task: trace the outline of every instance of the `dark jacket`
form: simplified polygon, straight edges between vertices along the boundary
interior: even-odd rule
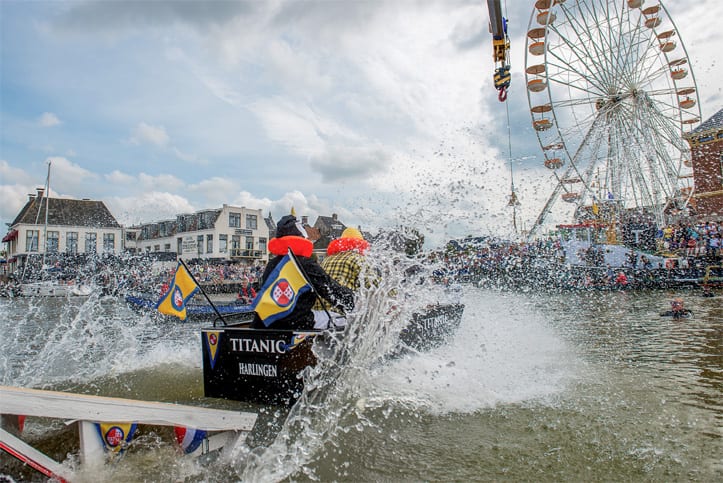
[[[292,250],[297,256],[298,261],[308,278],[315,291],[325,299],[343,307],[349,312],[354,308],[354,292],[350,289],[341,285],[329,276],[314,259],[298,254],[293,245]],[[317,294],[310,291],[300,294],[292,313],[285,317],[277,320],[267,328],[256,313],[251,328],[282,330],[306,330],[314,328],[314,318],[312,310]],[[261,278],[261,285],[263,286],[270,274],[282,259],[283,255],[278,254],[267,265]]]

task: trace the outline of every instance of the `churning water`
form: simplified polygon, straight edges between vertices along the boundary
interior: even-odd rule
[[[81,481],[487,481],[639,481],[722,480],[723,305],[721,296],[706,299],[692,291],[676,295],[665,291],[546,294],[499,292],[467,286],[461,294],[466,307],[461,327],[448,344],[429,352],[392,354],[405,317],[428,301],[425,296],[393,308],[380,287],[367,290],[346,337],[320,355],[320,364],[307,370],[307,391],[291,411],[203,397],[199,325],[159,321],[131,312],[119,298],[46,299],[36,298],[0,299],[0,328],[4,347],[0,359],[1,384],[251,411],[261,416],[247,441],[217,459],[203,464],[180,457],[166,428],[143,427],[122,460],[93,474],[78,474]],[[61,422],[29,418],[22,437],[69,466],[77,465],[77,434]],[[674,295],[683,296],[695,317],[679,321],[659,316]],[[0,473],[19,481],[43,479],[2,455]]]

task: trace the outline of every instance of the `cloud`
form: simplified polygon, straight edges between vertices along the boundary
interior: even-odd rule
[[[150,125],[144,122],[140,122],[133,130],[129,142],[134,145],[138,146],[143,145],[152,145],[163,149],[170,153],[176,158],[188,163],[203,165],[208,164],[208,160],[200,158],[197,155],[183,151],[177,147],[170,144],[170,138],[164,126],[156,126]]]
[[[28,200],[28,194],[35,193],[34,187],[28,185],[18,184],[0,184],[0,197],[3,201],[0,205],[0,218],[10,224],[14,220]],[[4,236],[6,227],[2,225],[0,232]]]
[[[193,154],[186,153],[182,151],[176,147],[171,148],[171,150],[176,157],[181,160],[187,162],[197,164],[208,164],[208,160],[201,159],[197,156]]]
[[[93,185],[101,178],[98,174],[86,169],[64,157],[57,157],[49,157],[45,160],[51,164],[50,173],[50,191],[54,196],[69,197],[76,197],[75,193],[84,193],[87,189],[88,185]],[[38,176],[38,179],[45,179],[45,172],[42,176]],[[88,197],[80,195],[80,198]]]
[[[184,197],[166,192],[152,191],[139,196],[123,197],[110,197],[105,199],[107,206],[118,222],[126,226],[137,225],[146,222],[174,219],[179,214],[196,212],[196,208]]]
[[[4,183],[12,183],[16,185],[20,184],[31,185],[33,184],[34,177],[30,176],[26,170],[20,168],[16,168],[11,165],[5,160],[0,160],[0,179]],[[1,198],[4,202],[9,200],[6,198]]]
[[[62,124],[58,117],[54,114],[49,112],[45,112],[39,117],[38,123],[43,127],[49,127],[56,126]]]
[[[153,175],[143,172],[136,175],[129,174],[118,170],[115,170],[102,176],[103,179],[107,181],[108,186],[112,186],[115,193],[120,192],[132,194],[134,196],[142,196],[143,193],[169,191],[185,191],[186,187],[185,182],[176,176],[169,174],[163,174]],[[101,196],[109,194],[101,192],[96,194]]]
[[[99,2],[92,0],[75,2],[59,17],[55,24],[57,28],[72,33],[83,31],[102,32],[106,34],[125,29],[154,28],[180,23],[204,30],[226,23],[238,15],[258,9],[254,2],[219,1],[213,2],[177,1],[131,2]]]
[[[362,145],[356,146],[350,146],[328,145],[321,154],[312,156],[310,160],[310,165],[313,171],[320,173],[324,182],[351,181],[361,182],[375,176],[382,175],[386,172],[392,156],[381,146],[367,145]]]
[[[200,183],[188,185],[188,192],[207,200],[211,203],[221,205],[229,202],[233,193],[237,190],[238,182],[228,178],[213,177],[199,181]]]
[[[104,176],[107,181],[112,184],[117,185],[130,185],[136,182],[136,178],[132,176],[122,172],[118,170],[114,170],[114,171]]]
[[[299,154],[308,155],[321,152],[323,148],[323,144],[314,125],[315,114],[306,106],[276,97],[275,99],[263,99],[254,103],[249,107],[258,116],[267,135],[271,140],[280,144]]]
[[[184,181],[173,175],[169,174],[151,175],[142,172],[138,176],[138,181],[142,190],[147,191],[181,191],[184,189],[185,185]]]
[[[169,142],[169,137],[164,127],[160,126],[153,126],[141,121],[133,130],[130,139],[131,143],[136,145],[145,144],[152,144],[161,147],[166,146]]]

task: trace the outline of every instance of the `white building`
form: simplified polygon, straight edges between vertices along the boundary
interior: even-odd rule
[[[1,240],[7,244],[8,272],[22,265],[29,256],[36,255],[52,256],[62,254],[70,255],[103,253],[118,255],[123,251],[123,230],[103,202],[86,199],[82,200],[44,197],[44,188],[37,188],[37,195],[31,193],[27,202],[10,226],[9,232]]]
[[[202,210],[195,213],[177,215],[176,220],[164,220],[127,228],[125,244],[126,249],[140,253],[173,253],[184,259],[202,259],[216,262],[225,260],[249,264],[268,261],[267,243],[269,239],[269,228],[260,209],[231,206],[225,204],[219,209]]]

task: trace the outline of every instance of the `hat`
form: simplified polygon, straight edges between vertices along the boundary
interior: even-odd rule
[[[327,248],[327,255],[333,255],[341,252],[350,251],[355,251],[363,255],[370,245],[369,242],[364,239],[362,233],[356,228],[349,227],[343,231],[341,237],[331,241]]]
[[[364,238],[361,232],[357,229],[352,227],[347,227],[342,233],[341,238],[350,238],[364,240]]]
[[[305,230],[301,224],[297,221],[295,216],[291,215],[286,215],[280,219],[277,225],[276,234],[277,238],[288,236],[297,236],[305,238],[309,238]]]

